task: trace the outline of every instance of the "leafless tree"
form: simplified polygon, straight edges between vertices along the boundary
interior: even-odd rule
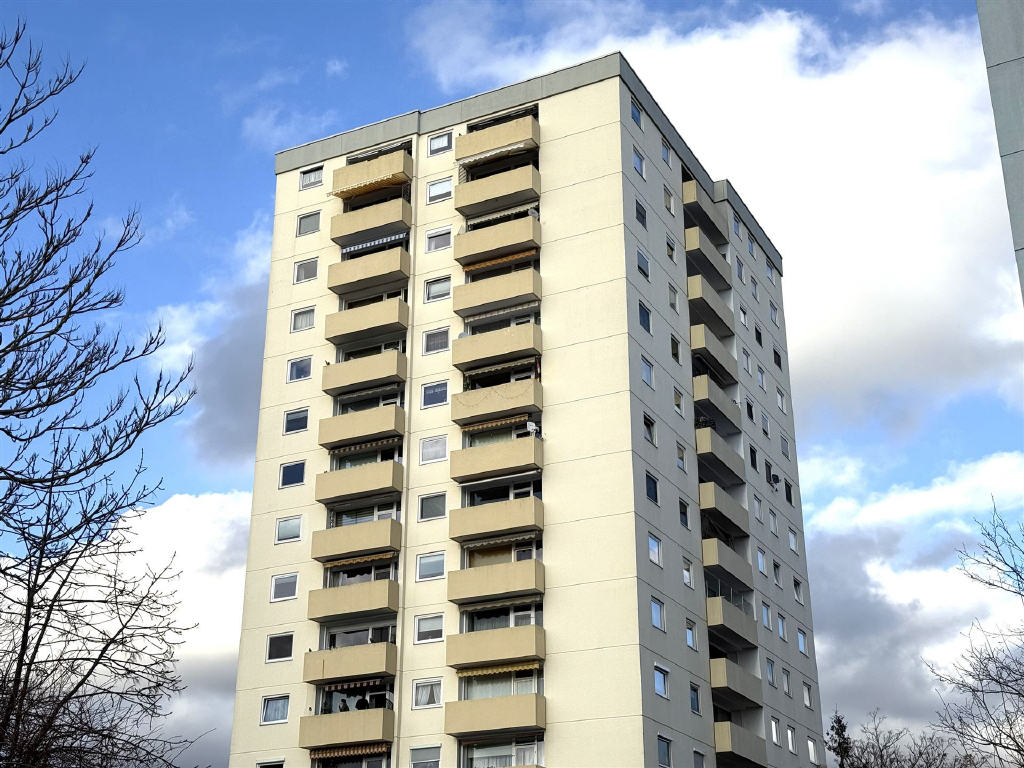
[[[146,768],[171,765],[189,741],[165,734],[162,725],[171,698],[183,689],[174,664],[184,628],[176,623],[172,565],[152,570],[141,565],[131,528],[160,485],[146,481],[139,440],[149,431],[180,413],[192,395],[185,372],[142,378],[138,365],[164,344],[161,328],[132,343],[109,320],[125,299],[122,291],[107,285],[117,257],[139,242],[138,216],[129,214],[112,238],[91,235],[92,205],[85,197],[95,152],[88,148],[71,165],[39,171],[28,162],[30,146],[56,119],[55,99],[77,81],[83,69],[64,62],[48,73],[40,49],[28,39],[23,21],[13,28],[0,31],[0,765],[24,768]]]

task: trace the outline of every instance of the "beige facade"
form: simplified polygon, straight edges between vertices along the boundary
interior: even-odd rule
[[[712,181],[621,56],[617,54],[437,109],[403,116],[280,153],[253,506],[230,768],[392,768],[532,766],[805,766],[824,757],[788,378],[780,257],[729,183]]]

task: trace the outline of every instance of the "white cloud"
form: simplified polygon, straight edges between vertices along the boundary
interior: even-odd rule
[[[887,0],[848,0],[848,2],[844,3],[845,7],[855,14],[866,16],[879,16],[887,10],[888,4]]]
[[[1016,408],[1024,399],[1019,371],[1024,354],[1024,320],[1016,281],[982,54],[975,22],[945,23],[930,18],[888,27],[861,41],[836,43],[812,17],[771,10],[739,23],[709,16],[696,28],[639,7],[595,2],[562,5],[549,22],[542,12],[549,4],[528,5],[528,15],[546,26],[530,37],[507,38],[503,14],[519,12],[496,4],[470,14],[466,5],[442,3],[423,7],[413,22],[419,33],[410,39],[443,88],[489,87],[621,49],[714,177],[730,177],[784,256],[788,340],[795,394],[802,423],[873,420],[896,429],[913,424],[929,411],[971,392],[997,392]],[[444,29],[448,44],[440,48],[425,45],[431,25]],[[638,30],[622,15],[648,20],[647,28]]]
[[[320,138],[337,120],[336,112],[332,109],[316,112],[287,109],[281,106],[264,105],[257,108],[242,120],[242,135],[244,140],[254,148],[263,151],[276,152],[309,140]]]
[[[257,211],[249,225],[244,229],[236,232],[232,252],[234,258],[241,271],[242,280],[246,285],[265,281],[269,274],[272,233],[272,223],[270,215],[265,211]]]
[[[285,85],[293,85],[299,82],[301,72],[293,68],[273,68],[266,71],[257,79],[242,85],[233,85],[221,84],[218,88],[221,93],[221,100],[225,111],[232,112],[261,95],[267,93]]]
[[[195,222],[194,216],[178,195],[174,193],[161,213],[157,216],[155,224],[143,226],[143,245],[154,245],[163,243],[170,240],[180,231]],[[118,232],[121,228],[120,223],[114,224],[108,220],[104,222],[105,228],[109,233]]]
[[[804,500],[814,497],[825,489],[852,488],[864,480],[865,462],[862,458],[838,451],[831,451],[815,447],[807,455],[801,457],[799,462],[801,494]]]
[[[194,354],[197,347],[209,334],[211,327],[224,316],[225,306],[221,301],[198,301],[174,305],[160,306],[154,313],[155,319],[163,325],[166,340],[164,346],[148,359],[148,363],[155,368],[164,368],[176,371],[182,369]]]
[[[332,58],[325,63],[325,72],[328,77],[336,77],[340,78],[345,76],[348,71],[348,63],[342,59]]]

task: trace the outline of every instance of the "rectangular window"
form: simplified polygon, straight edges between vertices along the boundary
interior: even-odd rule
[[[646,440],[656,445],[656,424],[653,418],[645,413],[642,417],[642,424],[643,434]]]
[[[750,444],[748,447],[750,465],[753,469],[757,470],[757,464],[758,456],[756,447]]]
[[[770,658],[766,658],[766,664],[765,673],[766,679],[770,685],[774,686],[776,685],[775,676],[775,664],[774,660]]]
[[[650,275],[650,264],[649,259],[639,248],[637,251],[637,266],[638,270],[645,278],[649,279]]]
[[[422,339],[422,354],[425,355],[433,354],[449,350],[449,328],[445,328],[437,329],[423,332]]]
[[[661,147],[661,154],[663,162],[671,167],[671,149],[668,143],[662,138]]]
[[[811,738],[807,738],[807,744],[809,761],[811,765],[817,766],[820,764],[817,752],[817,747],[816,742]]]
[[[770,629],[771,627],[771,615],[770,606],[766,603],[762,602],[761,611],[762,619],[762,623],[764,627]]]
[[[294,266],[293,283],[297,284],[303,282],[315,279],[318,273],[318,260],[314,258],[296,262]]]
[[[802,684],[804,706],[807,708],[812,708],[812,690],[810,684],[806,683]]]
[[[637,221],[643,228],[647,229],[647,215],[646,208],[637,200],[635,204],[635,216]]]
[[[313,307],[302,308],[304,309],[293,310],[291,314],[291,332],[296,332],[311,329],[314,325],[314,313],[315,311]]]
[[[266,652],[266,662],[271,662],[291,660],[293,651],[293,633],[287,633],[277,634],[268,636]]]
[[[691,682],[689,687],[690,695],[690,708],[693,713],[699,714],[701,710],[700,697],[700,689],[698,684]]]
[[[450,296],[451,292],[451,276],[443,277],[425,281],[424,286],[424,302],[431,302],[441,300]]]
[[[649,534],[648,541],[648,552],[650,561],[660,566],[662,563],[662,552],[661,548],[662,544],[661,540],[656,536],[652,534]]]
[[[686,645],[693,650],[697,650],[696,624],[691,620],[686,620],[685,627],[685,631]]]
[[[778,310],[777,306],[773,303],[769,301],[770,314],[770,318],[773,323],[777,326],[779,326]]]
[[[451,176],[447,178],[427,183],[427,205],[431,204],[452,198],[453,185]]]
[[[441,746],[431,746],[429,747],[418,747],[410,749],[410,754],[411,768],[440,768],[440,764]]]
[[[672,764],[671,759],[671,741],[668,739],[661,736],[657,737],[658,747],[658,768],[671,768]]]
[[[762,330],[759,324],[755,323],[754,328],[755,340],[758,345],[763,347],[763,335]]]
[[[751,373],[751,356],[748,350],[744,348],[742,351],[742,362],[743,368],[746,373]]]
[[[664,603],[653,597],[651,599],[651,621],[653,626],[663,631],[665,630],[665,622]]]
[[[777,388],[777,406],[782,412],[786,413],[786,396],[784,392],[779,388]]]
[[[416,581],[422,581],[439,579],[444,577],[445,557],[445,552],[437,552],[417,555],[416,562]]]
[[[442,250],[450,247],[452,242],[451,227],[432,231],[426,234],[426,252],[432,252]]]
[[[631,117],[634,123],[643,130],[643,114],[639,105],[636,100],[631,100]]]
[[[654,368],[652,363],[644,357],[641,357],[641,369],[642,381],[654,389]]]
[[[656,694],[665,698],[669,698],[669,671],[655,665],[654,670],[654,689]]]
[[[666,186],[663,186],[663,199],[665,208],[671,215],[675,216],[675,205],[673,191]]]
[[[748,324],[748,320],[747,311],[745,307],[741,306],[739,310],[741,324],[745,327],[749,327]]]
[[[282,488],[304,484],[304,477],[305,461],[282,464],[280,470],[280,487]]]
[[[776,745],[780,745],[780,724],[777,718],[772,717],[770,723],[771,740]]]
[[[770,530],[773,534],[778,535],[778,520],[777,513],[773,510],[769,510],[769,524]]]
[[[782,367],[782,359],[780,351],[776,348],[773,348],[773,362],[781,371]]]
[[[432,156],[443,153],[452,149],[452,134],[451,131],[439,134],[430,137],[428,141],[428,156]]]
[[[651,333],[651,315],[650,310],[643,302],[639,302],[638,307],[639,323],[642,328],[649,333]]]
[[[677,442],[676,445],[676,464],[678,469],[685,471],[686,469],[686,462],[685,447],[681,443]]]
[[[413,697],[412,708],[417,709],[441,707],[443,704],[441,693],[441,678],[434,678],[423,680],[413,680]]]
[[[420,441],[420,464],[433,463],[433,462],[444,461],[447,457],[447,435],[442,435],[433,437],[423,438]]]
[[[297,232],[296,236],[304,236],[318,231],[320,227],[320,211],[301,215],[297,219]]]
[[[796,743],[795,729],[791,726],[787,726],[786,730],[787,732],[787,740],[788,748],[791,753],[797,754]]]
[[[751,294],[756,301],[759,297],[758,284],[756,278],[751,277]]]
[[[772,264],[766,261],[766,276],[772,284],[776,284],[776,273],[774,268]]]
[[[770,421],[767,413],[762,411],[761,416],[761,428],[762,432],[766,437],[770,437]]]
[[[784,436],[780,436],[780,450],[783,456],[788,459],[791,458],[790,453],[790,447],[789,440]]]
[[[762,501],[755,493],[752,497],[752,503],[755,521],[763,522]]]
[[[803,655],[808,655],[807,640],[807,636],[805,631],[799,628],[797,633],[798,637],[798,649]]]
[[[426,615],[416,616],[414,620],[414,625],[415,643],[421,643],[436,642],[443,639],[443,614]]]
[[[777,614],[777,625],[779,638],[786,641],[786,618],[781,614]]]
[[[693,768],[705,768],[705,758],[704,754],[694,750],[693,757]]]
[[[761,389],[764,390],[766,389],[766,385],[765,372],[763,368],[759,366],[757,368],[757,382]]]
[[[798,541],[797,534],[795,530],[790,528],[788,531],[788,540],[789,548],[794,552],[798,552]]]
[[[791,696],[791,679],[790,670],[783,668],[781,673],[782,677],[782,685],[783,691],[787,696]]]
[[[787,479],[784,483],[785,493],[785,498],[788,503],[792,505],[793,503],[793,487]]]
[[[776,586],[782,587],[781,570],[781,565],[777,561],[773,561],[773,580]]]
[[[673,285],[668,285],[668,293],[669,301],[668,301],[670,309],[677,313],[678,313],[678,291]]]
[[[658,480],[654,476],[649,473],[646,473],[645,482],[645,490],[647,498],[657,504],[659,500]]]
[[[738,216],[734,215],[733,218],[733,230],[734,234],[739,235],[740,233],[740,225],[739,221]]]
[[[289,704],[289,696],[286,695],[282,696],[267,696],[263,697],[261,711],[261,724],[270,724],[287,722],[288,718]]]
[[[645,177],[645,160],[643,156],[635,146],[633,148],[633,166],[635,170],[641,177]]]
[[[688,506],[687,502],[680,498],[678,501],[680,525],[685,528],[690,528],[690,520]]]
[[[288,375],[287,380],[290,382],[307,379],[311,377],[312,357],[305,357],[288,361]]]
[[[742,283],[745,283],[745,270],[744,263],[737,257],[736,264],[736,272],[738,280]]]
[[[748,240],[748,253],[752,256],[754,256],[754,243],[752,238],[751,238],[749,239]]]
[[[308,408],[303,408],[285,412],[284,417],[284,425],[283,429],[285,435],[306,430],[308,427]]]
[[[281,574],[272,576],[271,581],[271,602],[294,599],[297,595],[297,573]]]
[[[439,493],[421,496],[419,499],[419,505],[418,520],[423,521],[432,520],[446,517],[446,496],[445,492]]]
[[[793,582],[793,586],[794,598],[797,602],[803,604],[804,600],[803,583],[798,579],[794,578]]]
[[[678,363],[681,363],[681,347],[679,339],[672,335],[670,335],[670,354],[673,360]]]
[[[323,177],[323,166],[318,167],[305,170],[300,173],[300,191],[321,185]]]
[[[683,416],[683,398],[682,394],[679,390],[674,388],[673,391],[673,406],[675,411],[681,416]]]
[[[758,570],[763,574],[767,575],[766,564],[766,554],[764,550],[759,548],[757,551],[757,558],[756,558]]]
[[[446,404],[448,402],[447,381],[427,384],[422,385],[421,402],[421,408],[427,408]]]
[[[683,558],[682,577],[684,585],[689,588],[694,588],[693,579],[693,568],[692,563],[689,559]]]
[[[283,543],[300,540],[301,532],[301,516],[291,516],[277,519],[275,529],[275,543]]]
[[[666,255],[669,260],[674,263],[676,260],[676,246],[674,241],[670,236],[666,240]]]

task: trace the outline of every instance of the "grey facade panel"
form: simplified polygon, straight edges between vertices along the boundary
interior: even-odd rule
[[[977,0],[977,5],[986,63],[990,67],[1018,58],[1024,57],[1024,7],[1020,0]]]
[[[989,86],[992,98],[999,151],[1000,155],[1004,156],[1024,150],[1024,58],[996,65],[988,69]]]
[[[1015,250],[1024,249],[1024,151],[1002,157],[1002,166],[1007,198],[1007,202],[1010,215],[1011,230],[1013,238],[1013,246]]]

